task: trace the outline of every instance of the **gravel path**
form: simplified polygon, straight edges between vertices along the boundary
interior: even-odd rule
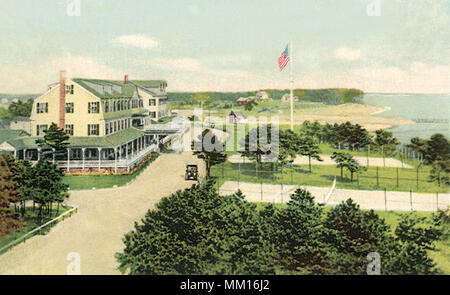
[[[444,209],[450,207],[450,198],[449,194],[422,194],[414,193],[410,196],[410,192],[402,192],[386,191],[386,205],[384,191],[353,190],[347,189],[335,189],[333,193],[328,201],[327,205],[336,205],[350,198],[360,205],[362,209],[386,210],[401,211],[411,211],[411,198],[412,196],[412,209],[418,211],[436,211],[437,207]],[[315,196],[316,202],[323,203],[325,195],[329,192],[330,188],[322,187],[286,185],[260,184],[226,181],[219,190],[220,195],[228,195],[233,193],[239,188],[246,197],[246,200],[252,202],[262,202],[285,203],[290,200],[290,195],[299,187],[306,189]]]
[[[185,164],[190,163],[196,163],[200,165],[200,171],[204,171],[203,163],[189,152],[180,154],[162,154],[132,183],[125,187],[84,191],[72,191],[68,204],[80,205],[78,213],[58,224],[45,236],[36,236],[17,246],[0,256],[0,274],[66,274],[70,261],[67,261],[67,255],[71,252],[79,253],[81,260],[81,274],[119,274],[114,254],[123,250],[122,236],[134,228],[134,222],[143,218],[148,209],[152,208],[163,197],[193,184],[195,182],[184,180]]]
[[[379,158],[369,157],[367,160],[367,157],[361,157],[355,156],[354,159],[363,166],[367,166],[367,161],[369,162],[369,166],[390,167],[408,168],[412,168],[412,166],[405,164],[402,165],[402,162],[396,159],[390,158],[385,158],[383,162],[383,158]],[[311,161],[312,165],[336,165],[336,162],[328,155],[320,155],[323,161],[319,161],[312,159]],[[251,161],[247,158],[242,157],[236,154],[229,157],[227,160],[233,163],[240,163],[238,162],[244,163],[244,162],[248,163]],[[297,156],[293,163],[297,165],[308,165],[309,163],[308,157],[304,156]]]

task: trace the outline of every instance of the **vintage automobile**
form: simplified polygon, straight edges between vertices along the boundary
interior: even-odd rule
[[[188,164],[187,166],[186,164],[186,169],[185,180],[198,180],[198,166],[195,164]]]

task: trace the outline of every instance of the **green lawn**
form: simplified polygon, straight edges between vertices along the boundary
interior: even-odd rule
[[[361,172],[359,176],[355,174],[353,182],[350,181],[350,173],[344,169],[344,177],[340,179],[340,169],[333,165],[313,165],[311,174],[308,170],[308,165],[296,165],[291,168],[283,168],[283,174],[280,168],[276,171],[271,170],[271,164],[267,163],[263,165],[263,171],[259,167],[257,175],[254,163],[245,163],[240,165],[240,173],[238,163],[228,162],[211,167],[211,176],[217,178],[218,186],[228,180],[233,181],[240,181],[253,183],[286,184],[305,185],[323,187],[331,187],[335,175],[337,178],[337,188],[369,190],[382,190],[410,192],[408,191],[427,193],[448,193],[449,187],[444,185],[438,186],[437,183],[428,181],[429,167],[423,166],[419,171],[419,184],[417,187],[417,169],[383,167],[371,167],[366,171]],[[398,173],[398,183],[397,180],[397,171]]]
[[[41,221],[38,216],[38,208],[36,208],[34,212],[31,207],[27,207],[24,218],[23,217],[24,223],[24,227],[19,231],[8,234],[0,237],[0,248],[1,248],[24,235],[35,228],[53,219],[67,211],[73,208],[69,206],[60,206],[59,211],[55,208],[51,210],[50,214],[44,216]],[[43,234],[47,233],[48,231],[53,225],[51,225],[41,232]]]
[[[450,275],[450,237],[447,233],[447,236],[445,236],[440,240],[435,243],[435,250],[429,250],[428,252],[430,256],[435,262],[440,271],[444,274]],[[387,211],[380,211],[374,210],[375,213],[385,220],[390,227],[393,233],[400,220],[399,217],[402,214],[406,214],[405,212]],[[410,213],[417,217],[431,217],[433,213],[431,212],[413,211],[415,212]],[[257,207],[256,208],[258,211],[263,209],[268,203],[259,202],[255,203]],[[274,206],[278,208],[282,208],[286,206],[286,204],[275,204]],[[325,212],[329,211],[332,207],[324,207]]]
[[[69,189],[73,190],[76,189],[81,189],[104,188],[113,187],[114,185],[121,186],[125,185],[134,179],[148,167],[159,155],[157,153],[155,156],[145,162],[135,171],[131,174],[113,175],[68,175],[64,176],[63,182],[69,185]]]

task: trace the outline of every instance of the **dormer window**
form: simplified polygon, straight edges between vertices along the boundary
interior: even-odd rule
[[[74,94],[74,85],[66,85],[65,88],[66,86],[65,93],[68,94]]]

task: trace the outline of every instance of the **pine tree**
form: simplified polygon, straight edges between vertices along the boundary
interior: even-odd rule
[[[193,154],[197,156],[200,159],[204,160],[206,168],[206,178],[210,178],[210,171],[212,166],[222,163],[226,161],[227,157],[226,153],[224,151],[224,144],[220,142],[211,130],[205,129],[202,133],[198,138],[198,142],[193,141],[191,146],[193,150]],[[210,144],[212,146],[209,148],[205,148],[205,143],[206,145]],[[201,150],[196,150],[196,146],[201,147]],[[220,147],[217,150],[216,147]]]
[[[14,213],[11,208],[11,204],[16,203],[20,200],[19,197],[19,186],[17,182],[13,180],[13,175],[9,167],[4,155],[0,155],[0,235],[4,235],[17,230],[22,226],[22,222],[18,214]]]

